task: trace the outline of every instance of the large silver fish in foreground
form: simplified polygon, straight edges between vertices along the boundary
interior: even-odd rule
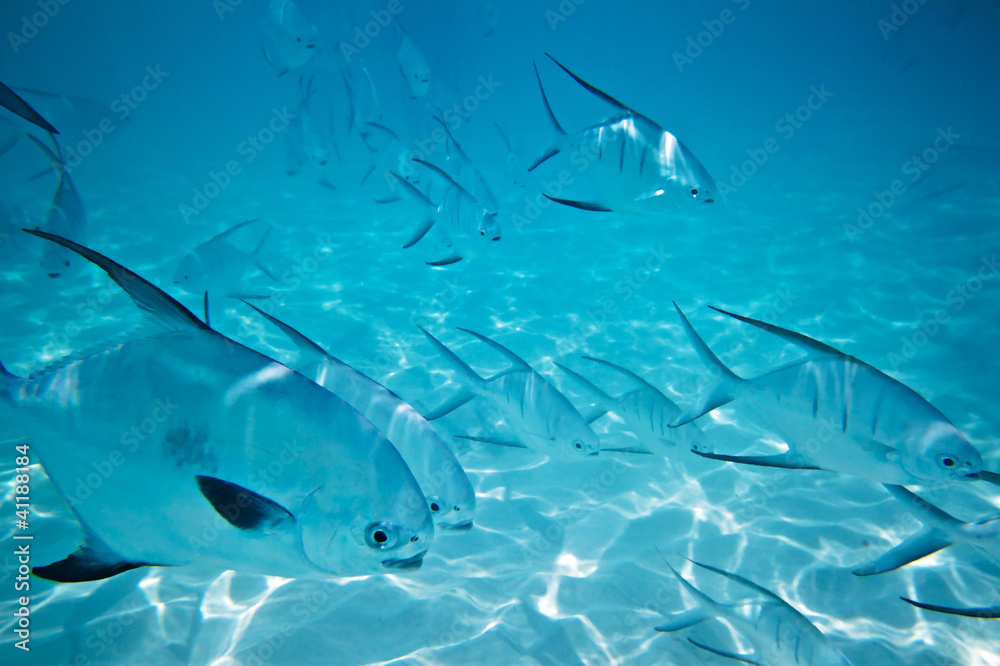
[[[393,446],[364,418],[343,401],[296,372],[217,333],[163,291],[108,258],[66,239],[34,230],[30,232],[84,256],[107,273],[157,325],[158,330],[78,359],[70,359],[23,380],[0,369],[0,408],[11,408],[13,418],[29,433],[33,451],[80,522],[84,534],[81,547],[63,561],[33,569],[37,576],[60,582],[99,580],[140,566],[200,564],[251,573],[312,578],[387,573],[418,567],[433,538],[433,522],[418,484]]]
[[[555,202],[585,210],[605,212],[628,212],[658,214],[673,212],[686,205],[712,203],[716,184],[701,163],[676,137],[652,120],[581,79],[550,55],[546,55],[587,90],[619,109],[619,115],[572,134],[566,132],[555,117],[546,95],[536,66],[535,71],[546,112],[555,132],[554,143],[528,169],[533,170],[547,160],[563,151],[571,152],[575,170],[582,172],[594,167],[600,174],[593,179],[600,196],[587,200],[575,200],[545,196]]]
[[[476,508],[475,491],[456,457],[430,424],[411,406],[387,388],[332,355],[295,329],[250,303],[246,303],[282,331],[292,340],[308,362],[316,364],[315,381],[348,403],[366,418],[395,446],[414,475],[424,493],[436,527],[454,530],[465,530],[472,527]]]
[[[867,576],[889,572],[914,562],[955,544],[968,543],[976,545],[983,541],[995,541],[1000,547],[1000,514],[993,514],[968,523],[959,520],[901,486],[885,485],[886,489],[916,517],[924,524],[922,529],[882,555],[874,561],[854,571],[856,576]]]
[[[56,152],[49,148],[43,141],[32,135],[28,135],[29,139],[36,144],[51,161],[52,170],[57,173],[59,180],[44,225],[44,231],[67,238],[75,242],[82,243],[86,242],[87,217],[83,201],[64,163],[62,152],[54,136],[52,140],[56,147]],[[42,251],[40,265],[49,277],[55,278],[65,274],[76,268],[81,263],[75,254],[58,245],[46,243]]]
[[[698,608],[675,614],[664,624],[655,628],[661,632],[671,632],[687,628],[711,618],[723,618],[739,631],[753,646],[755,652],[748,654],[729,652],[708,646],[689,638],[689,642],[702,649],[720,656],[760,666],[796,665],[801,666],[850,666],[850,662],[830,640],[799,611],[771,591],[738,575],[707,565],[692,561],[697,566],[724,576],[748,589],[761,594],[764,598],[747,604],[733,605],[719,603],[693,586],[671,566],[670,569],[683,586],[699,603]]]
[[[478,396],[487,397],[497,406],[516,435],[517,440],[503,440],[498,438],[460,436],[460,438],[518,448],[529,448],[552,456],[577,459],[581,456],[597,455],[600,449],[598,437],[567,398],[514,353],[483,335],[464,328],[458,329],[477,338],[501,354],[514,365],[511,369],[485,380],[427,331],[420,329],[445,359],[455,368],[465,385],[456,397],[424,417],[429,421],[442,417]]]
[[[693,423],[683,428],[672,428],[668,425],[682,413],[682,409],[660,391],[638,375],[622,367],[601,359],[585,356],[583,358],[600,364],[613,370],[630,381],[634,388],[616,397],[610,395],[589,380],[562,364],[555,364],[570,376],[596,402],[596,409],[585,416],[589,424],[611,411],[620,416],[632,433],[652,452],[668,455],[675,452],[678,443],[688,449],[700,446],[703,436],[701,429]]]
[[[736,399],[785,437],[788,452],[763,456],[732,456],[694,450],[698,455],[724,461],[784,468],[819,469],[839,472],[893,485],[941,484],[978,479],[981,474],[993,482],[997,475],[982,471],[982,455],[941,412],[911,389],[861,361],[807,336],[712,307],[716,311],[768,332],[807,351],[808,357],[752,379],[739,378],[716,357],[675,303],[684,328],[699,357],[719,381],[702,395],[671,426],[680,426]]]

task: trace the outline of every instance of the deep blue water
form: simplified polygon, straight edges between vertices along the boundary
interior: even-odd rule
[[[458,381],[417,328],[425,326],[486,377],[506,368],[506,361],[453,328],[473,328],[510,347],[586,412],[587,400],[554,364],[562,362],[620,393],[626,385],[579,360],[581,354],[604,358],[637,372],[683,407],[705,388],[705,372],[682,331],[671,301],[677,301],[712,348],[743,377],[793,360],[800,352],[708,311],[712,304],[813,336],[887,372],[937,406],[982,452],[986,469],[1000,470],[1000,358],[996,353],[1000,298],[1000,138],[996,129],[999,5],[983,1],[671,2],[298,2],[317,39],[310,62],[281,76],[261,52],[265,2],[223,0],[167,3],[6,1],[0,9],[0,82],[28,91],[23,96],[58,126],[88,218],[86,244],[139,273],[201,315],[202,297],[171,284],[185,253],[235,223],[256,217],[273,228],[260,255],[278,281],[249,270],[239,290],[267,294],[270,310],[425,412],[451,396]],[[101,582],[60,585],[31,579],[31,653],[15,648],[14,464],[14,444],[0,458],[11,527],[4,527],[0,662],[47,664],[368,664],[579,664],[727,663],[689,644],[687,637],[745,652],[750,645],[716,621],[674,635],[654,632],[663,615],[692,607],[656,549],[678,564],[684,555],[748,577],[794,604],[856,664],[999,664],[997,622],[922,612],[898,600],[899,595],[954,606],[998,606],[998,544],[960,545],[892,573],[861,579],[849,573],[918,529],[918,524],[877,483],[821,472],[740,468],[677,451],[668,457],[605,455],[582,462],[551,461],[536,453],[451,439],[456,435],[503,431],[500,413],[480,399],[437,422],[476,487],[479,510],[472,532],[438,535],[420,571],[405,575],[303,581],[187,567],[140,569]],[[69,354],[100,349],[139,320],[133,305],[102,273],[87,266],[53,280],[37,265],[43,243],[13,229],[43,223],[56,185],[38,148],[22,138],[0,160],[0,201],[26,215],[0,230],[0,359],[16,375],[26,376]],[[545,52],[679,137],[716,179],[715,204],[654,216],[588,212],[551,204],[541,196],[572,163],[562,154],[514,184],[506,173],[508,153],[496,123],[506,126],[519,164],[528,166],[552,140],[532,67],[536,63],[556,116],[571,131],[613,116],[615,109],[587,93],[544,56]],[[442,159],[447,148],[434,140],[438,107],[499,198],[502,239],[452,267],[432,268],[433,248],[402,249],[423,215],[413,200],[380,204],[400,145]],[[32,467],[33,565],[59,560],[80,545],[76,521],[38,465]],[[237,300],[211,296],[212,325],[224,334],[291,365],[298,361],[292,345]],[[287,113],[295,113],[308,77],[330,164],[286,175]],[[355,78],[363,60],[378,96],[383,123],[400,142],[374,156],[351,127],[343,72]],[[737,453],[781,438],[727,407],[704,427],[717,449]],[[919,492],[963,521],[985,516],[1000,507],[996,488],[979,483]],[[398,63],[400,24],[426,57],[432,76],[429,93],[413,99]],[[593,426],[609,447],[635,443],[620,420],[604,417]],[[740,589],[686,569],[689,579],[723,602],[740,597]],[[0,142],[35,130],[0,110]],[[0,440],[21,441],[16,411],[5,411]],[[586,199],[594,185],[578,173],[567,198]],[[260,235],[238,239],[251,250]]]

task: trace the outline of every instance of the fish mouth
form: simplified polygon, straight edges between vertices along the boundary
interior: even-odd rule
[[[500,241],[501,239],[501,237],[500,236],[496,236],[491,239],[493,241]]]
[[[704,203],[710,204],[714,203],[714,199],[710,198],[704,200]]]
[[[60,276],[62,274],[58,273],[48,273],[47,276],[51,278],[56,278]]]
[[[1000,485],[1000,474],[999,474],[985,470],[980,471],[975,473],[971,473],[965,476],[965,478],[976,480],[982,480],[995,485]]]
[[[469,531],[472,529],[474,520],[470,519],[459,523],[442,523],[437,525],[438,528],[450,531],[460,532]]]
[[[403,559],[395,559],[385,560],[381,563],[384,568],[406,570],[414,570],[419,569],[422,565],[423,559],[427,551],[424,551],[411,557]]]

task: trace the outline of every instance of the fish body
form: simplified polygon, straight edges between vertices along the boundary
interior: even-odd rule
[[[87,217],[83,201],[67,169],[64,167],[62,153],[56,142],[56,153],[37,137],[27,136],[48,156],[59,180],[43,226],[44,231],[81,243],[86,242]],[[76,254],[58,245],[48,243],[43,247],[40,265],[48,276],[54,278],[68,273],[84,263]]]
[[[277,67],[280,75],[301,67],[308,63],[314,55],[318,34],[316,27],[309,23],[296,4],[290,0],[271,0],[263,23],[262,48],[266,60],[273,66]]]
[[[403,245],[406,249],[419,242],[435,226],[445,245],[445,257],[428,264],[436,266],[450,265],[468,257],[476,256],[482,246],[501,240],[501,231],[496,213],[490,212],[484,205],[441,169],[423,160],[413,159],[418,163],[433,172],[450,186],[439,204],[435,204],[412,183],[393,172],[396,181],[410,197],[417,201],[424,208],[424,218],[413,236]]]
[[[405,31],[400,28],[402,35],[401,45],[397,55],[402,76],[406,81],[411,91],[411,98],[423,97],[429,91],[431,80],[431,70],[422,52],[416,45]]]
[[[369,139],[372,132],[372,124],[380,125],[383,121],[383,115],[377,90],[366,66],[362,63],[359,67],[357,72],[349,76],[346,70],[342,70],[343,81],[348,95],[349,106],[348,125],[350,129],[356,131],[371,152],[376,152],[377,146]]]
[[[671,632],[686,628],[715,617],[726,619],[754,647],[754,653],[742,654],[723,651],[688,639],[697,647],[721,656],[760,666],[850,666],[851,663],[827,637],[801,613],[774,593],[738,575],[706,565],[694,562],[697,566],[717,573],[762,596],[761,600],[737,606],[719,603],[696,588],[671,567],[672,571],[682,585],[698,602],[700,608],[671,616],[666,624],[656,627],[656,631]]]
[[[182,258],[173,276],[173,282],[190,293],[200,294],[205,292],[235,295],[239,292],[244,275],[254,267],[272,278],[276,279],[261,261],[259,256],[270,230],[266,232],[257,246],[252,252],[247,252],[233,245],[230,241],[234,233],[257,221],[253,219],[239,223],[208,240],[200,244]]]
[[[27,214],[23,209],[0,202],[0,259],[4,259],[14,255],[20,250],[21,244],[18,239],[23,235],[20,230],[29,226]]]
[[[611,411],[621,417],[627,427],[650,451],[665,454],[675,452],[678,444],[687,449],[700,446],[704,434],[696,424],[690,424],[682,428],[673,428],[669,425],[682,414],[681,408],[656,388],[631,371],[606,361],[590,357],[584,358],[610,368],[628,379],[635,387],[617,396],[612,396],[575,371],[557,363],[596,403],[595,411],[586,417],[590,423]]]
[[[785,439],[790,451],[774,456],[729,456],[697,451],[699,455],[728,461],[788,468],[825,469],[894,485],[917,484],[942,484],[977,478],[982,469],[982,455],[942,413],[913,390],[867,364],[808,337],[769,324],[716,309],[722,313],[772,333],[810,352],[808,357],[752,379],[740,379],[721,363],[698,335],[678,308],[685,330],[702,360],[720,377],[720,382],[703,394],[672,425],[682,425],[736,399],[740,405],[773,426]]]
[[[429,421],[442,417],[478,395],[489,399],[501,412],[517,436],[517,442],[506,445],[532,449],[551,456],[571,459],[598,454],[600,448],[598,437],[568,399],[520,358],[499,344],[482,335],[466,329],[459,329],[472,335],[502,354],[513,363],[512,369],[485,380],[429,333],[421,329],[438,351],[458,371],[465,383],[463,392],[425,418]],[[496,443],[502,443],[488,438],[471,438]]]
[[[598,195],[585,201],[548,197],[554,201],[585,210],[604,212],[629,212],[647,214],[670,212],[693,204],[712,203],[715,183],[701,162],[672,134],[650,119],[582,80],[553,58],[555,63],[589,91],[619,108],[619,115],[586,128],[574,134],[567,133],[558,122],[549,104],[536,69],[536,74],[546,111],[556,135],[553,145],[530,167],[529,172],[559,152],[572,152],[575,162],[585,163],[587,168],[593,167],[599,175],[593,179]]]
[[[377,382],[331,355],[296,330],[248,303],[252,307],[287,334],[310,362],[317,365],[312,375],[316,383],[332,392],[352,406],[375,426],[393,445],[399,452],[419,483],[437,527],[456,530],[468,529],[472,526],[475,515],[476,501],[475,492],[461,465],[447,445],[428,422],[411,406],[394,393]]]
[[[34,570],[37,575],[62,582],[101,579],[141,565],[181,566],[195,563],[260,574],[314,578],[381,573],[418,566],[433,537],[433,524],[416,481],[394,448],[369,422],[339,398],[286,367],[214,332],[170,297],[135,274],[98,253],[56,236],[32,232],[80,253],[106,271],[163,330],[54,367],[22,380],[0,371],[0,403],[13,409],[13,416],[30,433],[32,449],[83,526],[84,545],[66,560]],[[91,481],[97,468],[104,469],[102,482]]]

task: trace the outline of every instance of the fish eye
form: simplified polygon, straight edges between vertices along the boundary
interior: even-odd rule
[[[396,528],[390,524],[385,522],[371,523],[366,530],[365,539],[368,546],[374,549],[386,549],[395,547],[398,540],[398,534]]]
[[[584,449],[584,445],[582,441],[576,440],[573,444],[575,448],[579,451],[585,450]]]
[[[485,230],[480,229],[480,235],[483,236],[487,235],[486,234]]]
[[[696,197],[698,195],[699,191],[697,188],[692,188],[690,192],[690,194],[694,197]]]
[[[431,512],[436,514],[442,512],[444,505],[439,498],[433,496],[428,498],[428,505]]]
[[[945,454],[937,457],[937,461],[940,466],[946,469],[954,468],[958,463],[955,457]]]

